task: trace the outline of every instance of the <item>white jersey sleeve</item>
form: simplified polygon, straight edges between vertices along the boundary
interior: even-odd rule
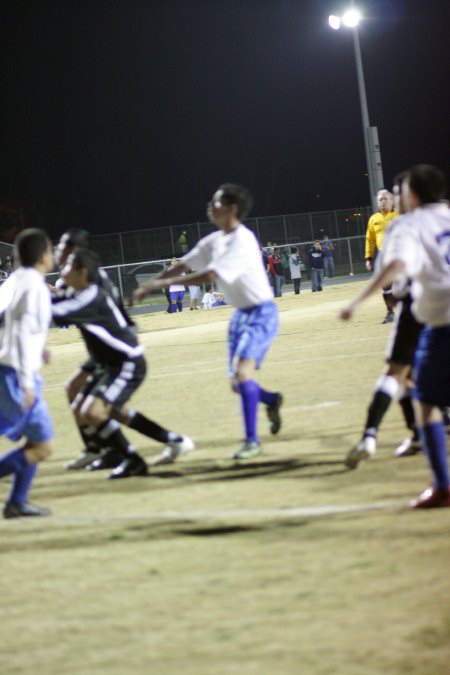
[[[32,268],[19,268],[11,277],[11,286],[6,289],[8,296],[8,304],[4,310],[0,335],[0,363],[13,368],[17,371],[19,381],[22,387],[34,388],[34,376],[40,370],[49,325],[51,319],[50,296],[48,288],[42,276]]]

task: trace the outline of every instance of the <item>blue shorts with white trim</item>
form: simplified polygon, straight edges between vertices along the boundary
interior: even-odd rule
[[[44,442],[53,438],[53,424],[46,403],[42,396],[42,382],[40,377],[36,376],[34,384],[35,392],[35,400],[30,409],[23,410],[24,395],[19,383],[16,370],[6,366],[0,366],[0,435],[4,435],[14,441],[18,441],[22,436],[33,442]]]
[[[257,368],[259,368],[267,351],[277,335],[279,322],[278,309],[274,302],[268,301],[257,306],[246,309],[238,309],[233,315],[230,322],[228,338],[229,354],[229,376],[233,377],[236,371],[237,363],[240,359],[255,360]]]

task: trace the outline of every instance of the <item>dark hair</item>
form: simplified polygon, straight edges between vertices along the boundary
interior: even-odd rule
[[[16,238],[14,243],[17,251],[17,256],[22,267],[34,267],[51,246],[51,243],[45,231],[37,228],[30,228],[21,232]]]
[[[90,236],[89,232],[83,229],[75,228],[69,228],[62,236],[66,235],[66,245],[71,246],[88,249],[90,248]]]
[[[73,267],[76,269],[86,269],[88,273],[87,280],[90,282],[96,282],[100,265],[100,259],[98,255],[90,249],[80,248],[73,253]]]
[[[296,247],[291,247],[290,249],[290,253],[293,254],[298,253],[298,248]]]
[[[434,166],[425,164],[420,164],[412,167],[408,172],[407,178],[409,186],[419,200],[421,204],[426,204],[438,202],[446,197],[446,179],[444,173]]]
[[[400,172],[394,177],[393,181],[393,185],[394,187],[398,186],[402,186],[401,185],[405,179],[407,179],[409,175],[409,171],[405,170],[401,172]]]
[[[250,212],[253,206],[253,200],[249,191],[245,187],[230,183],[221,184],[218,190],[224,191],[221,198],[224,204],[229,205],[236,204],[238,208],[237,216],[241,219],[245,218]]]

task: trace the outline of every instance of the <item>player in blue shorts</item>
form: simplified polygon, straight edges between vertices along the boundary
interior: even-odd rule
[[[52,452],[53,429],[51,419],[45,402],[42,397],[39,371],[43,360],[48,329],[51,317],[50,294],[44,278],[53,268],[52,245],[44,231],[37,229],[27,229],[18,235],[15,244],[20,266],[0,287],[0,433],[15,441],[23,440],[18,447],[0,456],[0,478],[13,475],[12,486],[2,513],[6,519],[30,516],[49,516],[50,510],[28,502],[28,493],[37,469],[37,463],[46,460]]]
[[[278,433],[281,426],[280,409],[283,400],[280,393],[267,391],[261,388],[255,379],[255,370],[259,368],[278,331],[278,312],[262,261],[259,245],[254,235],[242,222],[251,209],[252,200],[248,191],[240,186],[228,183],[220,186],[208,205],[208,217],[219,230],[205,237],[181,259],[179,264],[137,290],[133,296],[137,299],[143,298],[153,289],[164,288],[173,283],[216,283],[224,294],[227,303],[237,308],[230,322],[228,341],[229,347],[229,371],[233,390],[240,395],[245,437],[232,458],[239,460],[245,460],[260,454],[261,446],[257,431],[257,409],[260,402],[266,406],[272,435]],[[196,272],[185,274],[194,268]]]

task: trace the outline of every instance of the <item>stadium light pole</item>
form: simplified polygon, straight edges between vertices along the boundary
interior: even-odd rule
[[[352,30],[355,60],[356,64],[358,87],[362,119],[362,123],[366,158],[372,209],[375,213],[378,209],[376,197],[378,191],[384,187],[380,148],[377,127],[370,126],[368,107],[358,28],[361,18],[360,12],[353,6],[341,16],[330,15],[328,19],[329,26],[334,30],[338,30],[343,26]]]

